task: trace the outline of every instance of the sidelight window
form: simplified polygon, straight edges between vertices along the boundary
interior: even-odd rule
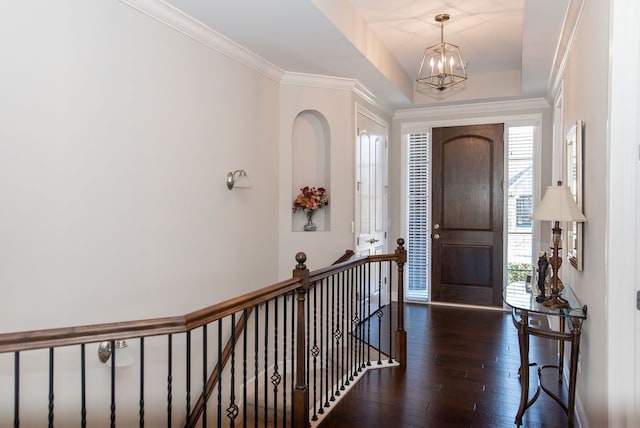
[[[407,149],[408,167],[407,182],[407,227],[408,234],[407,245],[408,254],[407,267],[407,299],[428,299],[428,286],[430,274],[430,227],[431,195],[430,178],[431,174],[430,155],[430,144],[429,133],[408,134]]]
[[[507,198],[507,265],[508,283],[515,281],[525,280],[527,275],[532,273],[531,259],[532,255],[532,222],[530,218],[533,206],[533,178],[534,140],[535,126],[508,126],[507,131],[508,193]]]

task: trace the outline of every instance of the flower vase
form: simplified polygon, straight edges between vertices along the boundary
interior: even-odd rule
[[[317,226],[312,220],[313,215],[315,211],[308,211],[305,213],[307,218],[307,223],[303,226],[304,231],[315,231],[317,230]]]

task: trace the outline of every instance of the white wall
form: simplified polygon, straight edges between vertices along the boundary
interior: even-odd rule
[[[277,279],[277,221],[278,83],[117,0],[4,2],[0,19],[0,283],[0,332],[181,314],[262,287]],[[253,184],[252,189],[228,191],[224,183],[227,171],[245,168]]]
[[[355,133],[354,104],[352,90],[354,82],[342,79],[331,79],[309,76],[287,75],[282,82],[280,95],[279,192],[279,275],[281,279],[290,277],[295,264],[295,254],[302,250],[307,256],[307,267],[312,270],[326,266],[343,254],[345,250],[354,248],[354,240],[351,225],[354,218],[354,197]],[[293,165],[296,161],[293,157],[293,125],[297,115],[304,111],[313,111],[323,116],[328,123],[329,165],[327,169],[329,176],[328,183],[307,183],[312,186],[327,186],[331,221],[329,229],[314,232],[292,231],[292,179]],[[295,216],[304,216],[301,212]]]
[[[607,396],[606,360],[607,338],[606,331],[607,319],[605,296],[608,285],[606,279],[606,235],[607,211],[606,207],[608,178],[607,156],[608,68],[609,31],[608,27],[609,1],[586,1],[583,13],[564,74],[563,107],[563,135],[580,118],[584,123],[584,200],[583,209],[588,221],[584,226],[584,267],[582,273],[566,265],[563,270],[563,281],[571,285],[577,296],[588,308],[588,318],[584,324],[581,346],[581,368],[577,382],[578,394],[583,404],[589,426],[596,427],[607,426]],[[594,60],[595,52],[597,57],[603,57],[602,61]]]
[[[635,298],[640,286],[640,227],[637,222],[640,217],[640,124],[638,120],[640,112],[640,29],[637,24],[640,19],[640,4],[635,0],[611,0],[610,29],[610,51],[608,143],[608,215],[606,251],[607,255],[607,284],[606,296],[607,330],[607,366],[609,427],[640,427],[640,369],[637,364],[640,354],[640,312],[636,309]]]

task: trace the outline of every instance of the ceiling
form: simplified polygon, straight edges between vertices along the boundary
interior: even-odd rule
[[[569,0],[250,0],[218,1],[206,0],[164,0],[170,4],[285,71],[356,79],[383,102],[394,109],[414,107],[436,103],[464,103],[500,99],[539,98],[547,95],[552,68]],[[433,18],[440,13],[448,13],[452,17],[445,25],[444,40],[459,46],[468,70],[469,78],[458,90],[435,95],[414,90],[414,82],[425,47],[438,43],[440,36],[440,24]]]

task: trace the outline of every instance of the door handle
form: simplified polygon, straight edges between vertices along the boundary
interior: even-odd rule
[[[433,239],[436,240],[440,239],[440,235],[437,233],[436,233],[432,235]]]
[[[373,244],[379,241],[379,240],[373,238],[369,239],[371,240],[365,241],[371,244]]]

